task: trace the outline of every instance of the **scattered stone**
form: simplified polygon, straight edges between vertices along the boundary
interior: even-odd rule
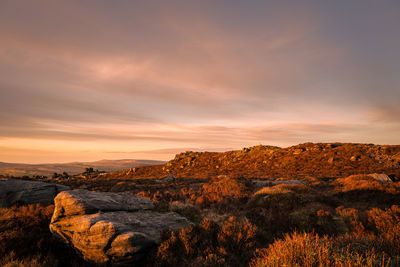
[[[50,227],[51,232],[76,249],[84,259],[99,264],[129,264],[140,260],[149,248],[160,241],[160,233],[165,229],[178,230],[191,224],[187,219],[174,212],[163,213],[152,211],[154,206],[152,201],[139,196],[122,193],[114,193],[94,192],[82,190],[60,192],[55,199],[55,208]]]
[[[60,192],[66,190],[70,190],[68,186],[52,183],[48,183],[44,182],[27,180],[17,179],[6,179],[4,180],[0,180],[0,207],[9,207],[15,204],[21,204],[25,205],[39,203],[45,204],[49,204],[53,203],[54,197]]]

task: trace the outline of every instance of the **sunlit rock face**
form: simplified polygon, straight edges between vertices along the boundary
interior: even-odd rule
[[[64,190],[69,190],[69,187],[67,186],[51,183],[18,179],[0,179],[0,207],[9,207],[15,204],[23,204],[25,205],[38,203],[45,204],[51,204],[55,196],[60,192]]]
[[[141,197],[122,193],[114,193],[94,192],[83,190],[73,190],[60,193],[54,200],[55,208],[50,227],[51,232],[62,239],[68,244],[72,246],[82,255],[85,260],[102,264],[110,263],[115,264],[125,264],[137,261],[145,254],[148,249],[159,241],[161,231],[165,229],[178,230],[191,224],[187,219],[174,212],[162,213],[153,211],[154,206],[152,201]]]
[[[393,182],[388,175],[384,174],[372,173],[374,174],[369,174],[367,175],[378,181],[384,183],[389,183]]]

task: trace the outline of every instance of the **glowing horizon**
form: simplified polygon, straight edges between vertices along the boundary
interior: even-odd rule
[[[35,163],[89,161],[126,158],[168,160],[176,153],[187,150],[223,151],[262,144],[284,147],[307,142],[348,142],[386,144],[400,144],[400,16],[400,4],[396,2],[379,3],[375,1],[350,2],[296,1],[275,1],[242,3],[238,1],[181,1],[155,2],[141,1],[112,3],[108,1],[14,1],[4,0],[0,5],[0,162]]]

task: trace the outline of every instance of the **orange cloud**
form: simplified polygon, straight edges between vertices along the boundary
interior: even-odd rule
[[[400,141],[396,134],[400,123],[396,115],[400,95],[397,54],[400,41],[396,8],[379,8],[375,5],[363,5],[363,12],[349,14],[341,12],[340,4],[315,4],[297,2],[290,5],[268,2],[249,5],[237,2],[206,3],[181,3],[172,1],[167,4],[144,2],[126,2],[116,6],[106,2],[66,2],[41,0],[33,2],[5,1],[0,4],[0,145],[6,148],[0,156],[0,160],[26,160],[30,157],[45,161],[51,158],[52,152],[60,162],[75,157],[85,160],[120,156],[109,151],[157,156],[154,150],[187,147],[215,149],[238,148],[260,142],[282,146],[308,141],[341,141],[395,143]],[[347,4],[345,8],[358,10],[354,4]],[[163,157],[172,156],[165,151]]]

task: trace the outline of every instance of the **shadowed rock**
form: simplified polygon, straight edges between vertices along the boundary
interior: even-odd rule
[[[93,192],[84,190],[74,190],[60,193],[55,199],[55,209],[50,226],[51,232],[62,239],[68,244],[72,245],[86,260],[102,264],[102,263],[125,264],[137,261],[146,253],[147,249],[159,241],[161,231],[165,229],[178,230],[191,224],[187,219],[173,212],[163,213],[153,211],[153,201],[137,196],[120,193]]]
[[[251,181],[256,187],[260,187],[261,188],[267,186],[271,186],[283,184],[291,185],[296,184],[302,184],[305,182],[301,180],[257,180],[255,179]]]
[[[5,179],[0,181],[0,207],[9,207],[14,204],[25,204],[23,205],[38,203],[48,204],[52,203],[55,196],[60,192],[65,190],[69,190],[68,186],[58,184],[35,181],[16,179]]]

